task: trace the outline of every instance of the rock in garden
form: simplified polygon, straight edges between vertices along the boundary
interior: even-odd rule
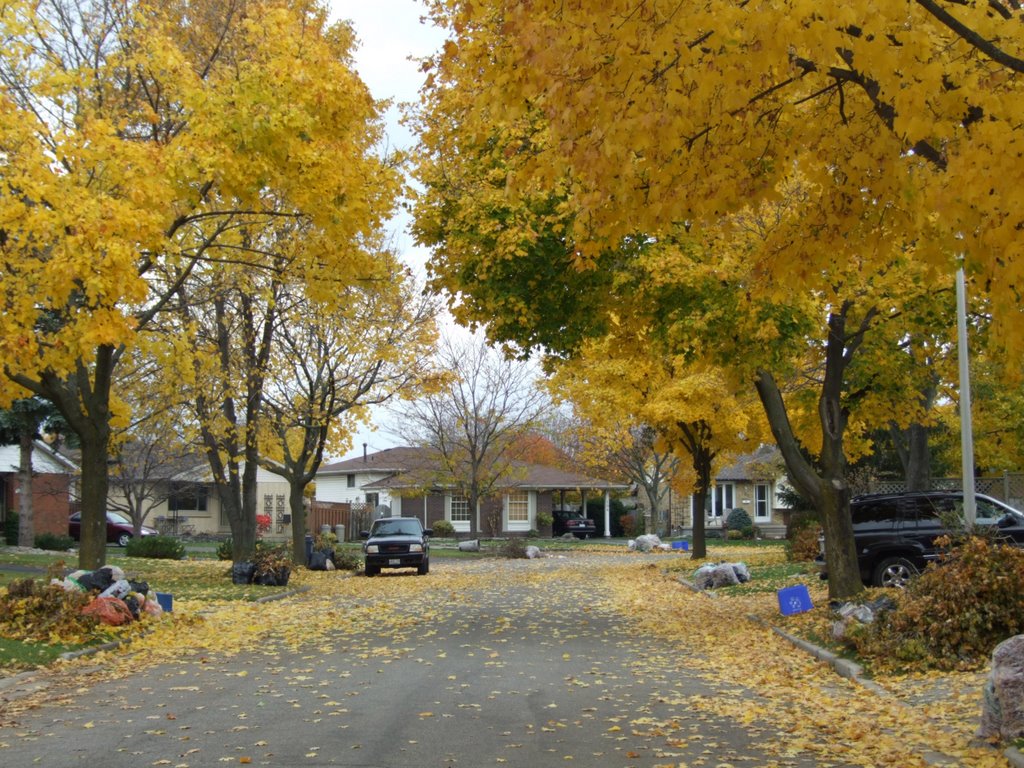
[[[981,723],[977,735],[982,738],[1010,741],[1024,737],[1024,635],[1018,635],[1002,642],[994,649],[992,657],[992,670],[984,691],[984,699]]]

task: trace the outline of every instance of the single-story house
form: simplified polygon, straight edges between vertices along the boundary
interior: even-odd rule
[[[722,527],[730,510],[743,508],[765,538],[780,538],[785,537],[789,508],[779,501],[779,490],[785,483],[785,468],[775,445],[763,445],[753,452],[739,456],[734,462],[717,472],[705,503],[705,527],[713,529]],[[692,532],[693,495],[680,498],[671,510],[673,531]]]
[[[605,520],[595,520],[599,534],[610,536],[609,503],[611,493],[629,490],[629,484],[595,478],[547,466],[513,461],[497,485],[497,492],[479,502],[477,510],[472,509],[458,479],[442,468],[443,464],[435,449],[419,447],[396,447],[337,462],[323,465],[316,475],[316,501],[370,505],[381,514],[419,517],[426,528],[441,520],[449,520],[459,535],[524,535],[532,530],[549,534],[549,525],[538,525],[538,515],[549,517],[553,509],[561,505],[565,493],[603,494],[605,501]]]
[[[144,483],[149,497],[145,524],[171,535],[179,534],[219,536],[229,536],[231,532],[229,521],[223,512],[205,458],[197,456],[193,466],[160,476],[151,476],[139,479],[138,483]],[[257,472],[257,515],[267,515],[271,520],[271,529],[264,535],[271,539],[283,539],[291,536],[291,514],[288,506],[289,486],[285,479],[260,467]],[[112,477],[108,497],[108,509],[129,513],[124,493],[124,486],[130,479]]]
[[[72,484],[79,471],[74,463],[40,439],[33,444],[32,459],[33,531],[36,535],[46,533],[57,535],[66,535],[68,531],[68,518],[72,510]],[[0,522],[4,522],[13,514],[18,514],[20,485],[18,474],[20,465],[20,449],[18,445],[1,445],[0,450]]]

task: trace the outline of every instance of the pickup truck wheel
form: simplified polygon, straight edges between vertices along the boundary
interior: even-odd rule
[[[912,577],[918,575],[918,568],[909,560],[902,557],[888,557],[879,562],[875,569],[873,577],[873,585],[880,587],[889,587],[904,588]]]
[[[378,566],[374,566],[367,564],[364,569],[365,575],[369,577],[378,575],[380,573],[380,569]]]
[[[427,575],[429,572],[429,559],[424,559],[418,566],[417,570],[419,575]]]

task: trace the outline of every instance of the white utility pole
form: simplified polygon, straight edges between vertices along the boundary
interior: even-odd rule
[[[967,341],[965,273],[962,264],[957,272],[956,287],[958,331],[958,349],[960,396],[959,402],[961,427],[962,475],[963,504],[965,520],[968,527],[973,527],[976,519],[976,509],[971,404],[969,370],[969,359]]]

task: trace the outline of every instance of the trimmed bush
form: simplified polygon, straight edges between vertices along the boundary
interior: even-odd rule
[[[6,544],[10,546],[17,546],[19,525],[18,520],[18,514],[12,510],[8,510],[6,519],[4,521],[4,539]]]
[[[218,544],[216,551],[217,559],[223,561],[230,561],[233,559],[232,552],[233,542],[231,537],[227,537]]]
[[[76,546],[76,542],[69,536],[50,533],[43,533],[36,536],[34,540],[34,546],[39,549],[50,551],[58,551],[63,552]]]
[[[749,528],[751,536],[753,531],[753,522],[747,512],[741,508],[735,508],[730,511],[727,516],[725,522],[725,528],[729,531],[737,531],[742,533]]]
[[[185,545],[175,537],[157,535],[153,536],[133,537],[128,543],[125,550],[126,557],[133,557],[157,559],[182,560],[185,553]]]
[[[992,651],[1000,642],[1024,631],[1024,551],[1007,545],[995,544],[985,537],[970,537],[960,546],[947,552],[937,565],[931,565],[896,596],[897,608],[883,614],[874,622],[849,633],[848,641],[863,656],[885,665],[917,669],[933,667],[946,670],[979,668],[986,664]]]
[[[610,501],[609,516],[610,532],[613,537],[622,537],[626,535],[620,522],[622,517],[628,513],[621,500],[612,497]],[[588,498],[586,505],[586,517],[594,521],[599,532],[604,532],[604,498]],[[642,515],[638,521],[634,520],[633,536],[644,534]]]
[[[350,550],[336,549],[333,561],[337,570],[358,571],[363,568],[363,562],[361,557],[356,553]]]
[[[447,538],[454,537],[455,531],[453,524],[447,520],[438,520],[437,522],[433,523],[431,527],[434,537]]]

